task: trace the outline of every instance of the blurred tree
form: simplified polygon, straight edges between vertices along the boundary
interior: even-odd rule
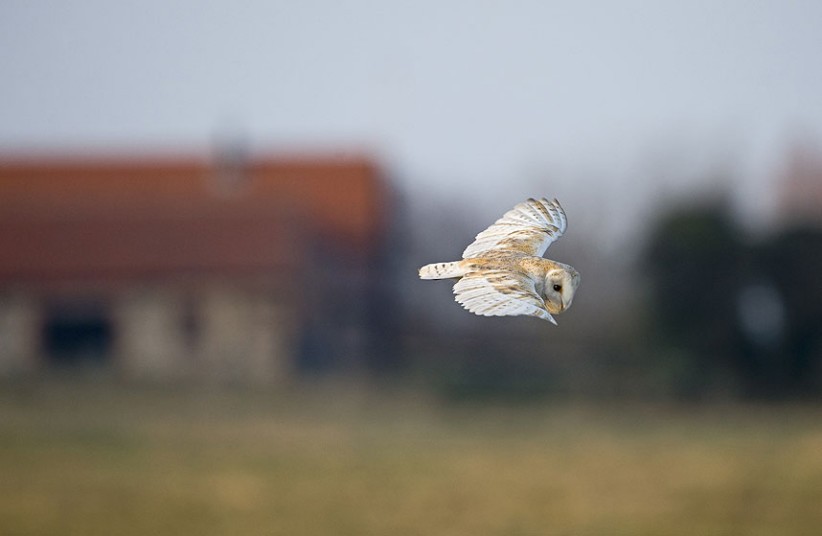
[[[679,395],[695,397],[705,393],[725,373],[735,365],[734,357],[741,344],[741,336],[736,319],[736,301],[739,291],[744,263],[744,247],[738,230],[730,219],[723,203],[705,205],[675,210],[663,216],[652,231],[642,260],[650,278],[650,339],[669,356],[681,356],[666,364],[677,369],[673,387]]]
[[[784,317],[784,332],[781,337],[779,351],[775,356],[776,365],[771,367],[770,382],[778,394],[794,394],[806,395],[819,392],[822,387],[822,287],[822,232],[818,228],[796,227],[782,232],[757,248],[757,262],[781,297]]]
[[[792,229],[755,244],[749,244],[734,224],[724,203],[715,203],[674,210],[664,215],[654,228],[644,252],[643,263],[650,280],[649,337],[663,366],[668,368],[673,390],[679,395],[698,397],[724,385],[723,380],[731,380],[747,397],[766,398],[800,396],[819,393],[822,359],[822,232],[815,229]]]

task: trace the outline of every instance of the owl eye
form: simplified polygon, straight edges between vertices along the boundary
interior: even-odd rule
[[[554,284],[553,286],[553,290],[557,292],[559,292],[562,290],[562,286],[558,284]]]

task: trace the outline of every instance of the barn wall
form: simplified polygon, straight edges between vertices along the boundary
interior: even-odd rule
[[[296,324],[294,312],[277,293],[258,289],[219,284],[205,284],[194,292],[163,285],[137,287],[111,294],[107,300],[114,335],[110,355],[104,360],[115,374],[127,380],[142,381],[187,381],[216,384],[274,384],[287,381],[293,376],[295,353],[294,345]],[[0,295],[0,378],[30,375],[46,370],[39,365],[50,362],[45,355],[41,329],[43,310],[41,301],[26,293]]]
[[[168,380],[181,378],[191,373],[192,358],[184,330],[182,297],[180,293],[167,289],[143,289],[125,293],[115,301],[114,311],[115,333],[114,361],[123,376],[130,379]]]
[[[283,381],[290,376],[293,368],[293,312],[288,310],[272,294],[222,287],[213,287],[204,292],[200,306],[201,322],[198,357],[199,361],[199,374],[208,380],[219,382],[266,383]]]
[[[36,300],[24,293],[9,293],[0,295],[0,377],[6,377],[32,373],[37,369],[39,363],[38,354],[40,344],[40,307]]]

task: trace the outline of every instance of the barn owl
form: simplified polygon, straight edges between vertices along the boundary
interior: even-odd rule
[[[481,316],[503,316],[526,315],[534,316],[556,324],[553,316],[570,308],[581,278],[574,268],[568,265],[542,258],[549,245],[563,235],[567,225],[566,216],[558,201],[540,200],[530,199],[517,205],[476,237],[463,253],[463,259],[458,261],[429,264],[419,269],[420,279],[458,279],[453,288],[456,301],[469,311]]]

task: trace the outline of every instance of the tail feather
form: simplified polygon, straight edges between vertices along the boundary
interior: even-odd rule
[[[424,266],[419,269],[419,275],[421,279],[443,279],[463,277],[464,272],[460,267],[460,261],[455,261],[453,262],[448,262],[429,264]]]

